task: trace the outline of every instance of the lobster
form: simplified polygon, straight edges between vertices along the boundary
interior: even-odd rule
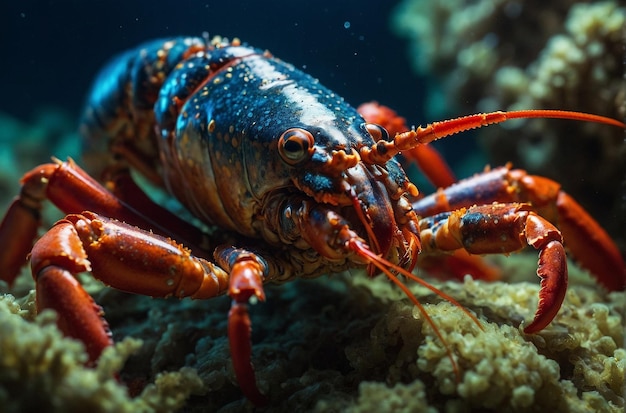
[[[75,274],[86,271],[113,288],[154,297],[176,296],[203,299],[227,294],[233,299],[228,317],[228,336],[236,378],[245,396],[259,406],[269,401],[257,387],[251,360],[251,327],[248,305],[265,299],[263,284],[339,272],[356,267],[365,268],[370,277],[381,272],[406,293],[445,346],[445,341],[426,311],[398,276],[420,283],[457,306],[481,328],[480,320],[452,298],[412,273],[420,258],[431,256],[440,264],[448,257],[460,263],[462,273],[476,267],[476,276],[481,276],[481,265],[471,254],[511,253],[530,245],[539,251],[540,298],[534,318],[523,330],[529,335],[545,328],[558,312],[567,288],[567,266],[564,246],[610,290],[623,290],[626,286],[624,259],[605,231],[555,182],[507,166],[493,169],[456,183],[442,159],[426,144],[455,133],[516,118],[550,117],[595,122],[624,127],[622,122],[601,116],[554,110],[529,110],[471,115],[409,130],[394,113],[373,104],[357,110],[312,77],[263,51],[232,40],[183,37],[149,42],[116,57],[100,73],[89,96],[81,124],[88,173],[71,160],[40,165],[22,177],[22,188],[0,223],[0,263],[5,281],[12,283],[28,256],[36,283],[37,309],[55,309],[61,331],[84,342],[92,364],[113,341],[101,309],[75,279]],[[220,229],[210,232],[154,203],[130,173],[137,170],[152,185],[166,189],[202,224]],[[401,154],[416,161],[440,189],[433,195],[421,196],[395,155]],[[67,214],[33,244],[40,224],[40,209],[46,199]],[[456,374],[460,374],[451,351],[446,349]]]

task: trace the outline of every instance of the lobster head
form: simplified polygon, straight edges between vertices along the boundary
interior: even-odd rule
[[[366,123],[356,114],[350,121],[338,122],[334,117],[332,123],[317,119],[314,124],[290,128],[283,132],[277,142],[277,151],[281,161],[287,169],[293,186],[306,195],[321,213],[304,217],[307,221],[316,220],[321,222],[307,222],[303,226],[317,229],[313,234],[303,231],[303,237],[322,255],[330,259],[344,257],[345,252],[341,245],[333,244],[337,239],[342,226],[357,234],[373,252],[402,267],[413,267],[420,247],[416,216],[408,199],[408,194],[417,195],[417,189],[408,179],[400,164],[393,158],[383,163],[366,162],[361,155],[363,151],[370,151],[377,141],[389,139],[387,131],[379,125]],[[369,272],[374,273],[374,267],[370,265]]]

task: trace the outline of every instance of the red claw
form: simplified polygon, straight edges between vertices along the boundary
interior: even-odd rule
[[[538,332],[545,328],[554,318],[558,312],[561,306],[565,296],[568,277],[566,258],[565,251],[562,244],[557,241],[551,241],[541,251],[538,264],[537,274],[541,279],[541,283],[538,307],[533,320],[528,326],[523,329],[525,333],[530,334]]]
[[[563,245],[577,262],[597,277],[599,283],[611,291],[625,290],[626,284],[626,269],[620,251],[604,230],[577,202],[563,191],[558,183],[547,178],[530,175],[525,171],[506,166],[489,170],[459,182],[434,194],[414,202],[413,207],[420,216],[429,217],[447,211],[470,207],[478,203],[486,205],[493,202],[523,203],[529,206],[538,216],[528,218],[525,232],[529,243],[539,249],[544,243],[550,252],[543,252],[553,259],[542,261],[545,268],[539,270],[538,275],[543,278],[539,309],[537,316],[543,320],[553,317],[564,296],[567,279],[566,269],[560,270],[559,258],[562,254],[556,252],[556,247],[549,246],[548,233],[554,241],[562,239],[555,226],[548,230],[546,219],[558,225],[563,241]],[[526,328],[534,333],[549,324],[539,321]],[[492,251],[485,250],[484,253],[497,252],[497,244]],[[553,286],[561,286],[562,290],[555,291]],[[548,310],[549,304],[557,307]],[[467,273],[465,268],[461,274]]]
[[[428,250],[453,251],[462,248],[472,254],[507,253],[517,251],[529,245],[539,250],[539,268],[537,273],[541,280],[540,299],[534,319],[525,331],[531,333],[539,331],[547,326],[558,312],[563,301],[567,287],[568,276],[564,250],[561,235],[555,226],[529,209],[527,204],[495,204],[475,206],[451,212],[447,218],[437,221],[429,217],[422,220],[421,225],[422,231],[421,235],[423,244]]]
[[[89,358],[89,365],[95,364],[104,349],[113,344],[110,331],[101,307],[95,303],[91,297],[83,288],[70,272],[55,266],[47,266],[37,275],[36,292],[37,296],[36,301],[38,313],[44,309],[52,309],[56,311],[58,316],[57,325],[64,335],[80,340],[85,345]]]

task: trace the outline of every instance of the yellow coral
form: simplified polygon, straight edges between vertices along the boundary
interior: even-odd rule
[[[358,272],[350,276],[303,280],[267,288],[267,303],[252,308],[253,333],[253,359],[261,388],[269,395],[273,411],[376,411],[385,410],[465,412],[474,411],[501,411],[618,412],[624,408],[624,377],[626,358],[622,315],[626,306],[625,294],[600,292],[588,275],[571,266],[572,285],[554,322],[538,335],[523,335],[523,322],[531,320],[537,304],[536,254],[524,254],[498,259],[506,274],[517,272],[532,282],[436,282],[438,286],[480,317],[484,332],[459,309],[422,287],[411,285],[452,351],[461,376],[458,383],[445,347],[407,298],[384,277],[369,278]],[[116,335],[140,337],[144,345],[127,339],[105,353],[97,370],[81,367],[85,357],[82,345],[60,336],[48,312],[29,322],[21,317],[32,296],[20,305],[9,295],[0,300],[0,402],[8,402],[7,412],[19,412],[35,404],[51,411],[90,409],[94,411],[173,411],[177,409],[207,411],[251,411],[254,407],[243,398],[233,376],[225,330],[228,298],[203,301],[153,299],[106,290],[96,298],[106,310]],[[136,355],[123,374],[127,378],[139,377],[149,383],[136,398],[128,398],[125,387],[112,378],[131,352]]]
[[[106,350],[100,360],[97,369],[83,367],[87,357],[82,344],[74,340],[62,337],[54,322],[55,314],[47,310],[39,315],[33,323],[25,320],[19,315],[25,313],[12,295],[2,295],[0,299],[0,404],[2,413],[30,411],[63,412],[170,412],[179,408],[191,392],[201,392],[202,384],[194,370],[186,369],[176,372],[162,374],[154,386],[148,386],[136,400],[129,397],[125,385],[116,381],[114,374],[120,370],[127,358],[141,346],[140,341],[129,338]]]
[[[428,313],[432,317],[454,355],[462,377],[460,383],[455,383],[452,365],[440,340],[434,337],[430,326],[424,322],[418,311],[413,310],[414,323],[398,315],[405,314],[406,309],[396,305],[392,317],[384,321],[392,333],[400,321],[405,331],[412,330],[419,344],[412,340],[406,341],[417,347],[418,357],[416,361],[419,370],[411,375],[418,381],[432,381],[441,397],[446,396],[445,411],[467,411],[478,410],[501,411],[552,410],[565,412],[590,411],[617,412],[624,408],[624,348],[623,313],[626,303],[625,295],[616,293],[607,296],[590,287],[574,286],[568,291],[563,307],[552,325],[537,335],[526,336],[519,327],[483,320],[484,331],[480,331],[469,317],[447,302],[427,306]],[[531,318],[539,287],[535,284],[512,284],[476,282],[468,279],[464,284],[446,284],[444,289],[474,311],[489,311],[490,320]],[[363,387],[357,404],[376,398],[384,400],[391,394],[403,394],[405,386],[392,380],[393,386],[385,391],[376,386],[376,395],[363,395]],[[373,291],[376,295],[382,288],[378,284]],[[375,350],[378,346],[375,335],[372,340]],[[368,288],[372,286],[360,281],[355,282]],[[432,405],[432,398],[422,406]],[[576,270],[573,277],[581,277]]]
[[[417,380],[408,384],[399,384],[394,387],[393,392],[390,392],[388,387],[382,383],[363,382],[359,387],[359,397],[357,403],[344,411],[354,413],[386,412],[411,413],[415,412],[436,413],[438,409],[428,406],[427,398],[424,384],[421,381]],[[327,411],[331,407],[321,403],[316,406],[316,411]]]

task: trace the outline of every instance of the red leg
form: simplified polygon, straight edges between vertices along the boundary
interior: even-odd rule
[[[149,217],[115,196],[71,161],[40,165],[27,173],[22,177],[22,188],[20,194],[13,202],[0,225],[0,263],[5,270],[3,279],[11,284],[21,268],[26,263],[26,259],[35,238],[39,224],[39,212],[43,201],[47,199],[68,215],[86,211],[93,211],[144,228],[151,228],[154,232],[179,240],[199,254],[212,247],[207,245],[201,232],[194,227],[150,201],[132,181],[121,176],[118,183],[126,193],[134,191],[133,198],[148,211]],[[162,223],[173,224],[166,228]]]
[[[39,211],[38,207],[32,208],[28,204],[23,195],[13,201],[0,226],[0,265],[3,275],[1,278],[11,286],[20,270],[26,263],[26,259],[32,247],[33,242],[37,234],[37,230],[40,224]]]
[[[106,284],[125,291],[160,297],[175,295],[179,297],[208,298],[217,296],[225,292],[228,284],[228,274],[216,266],[202,259],[192,256],[188,250],[168,239],[120,222],[104,218],[86,211],[83,215],[70,215],[60,221],[37,242],[32,250],[31,266],[37,285],[37,309],[51,308],[57,310],[59,328],[67,335],[81,340],[87,347],[91,362],[95,362],[104,348],[112,343],[107,324],[102,317],[102,311],[74,278],[77,273],[88,271]]]
[[[243,250],[228,248],[217,251],[218,261],[233,262],[230,274],[229,294],[232,299],[231,308],[229,312],[228,335],[234,370],[241,389],[245,396],[258,407],[267,405],[268,399],[258,390],[253,366],[251,362],[251,323],[248,311],[248,303],[253,296],[261,301],[266,300],[262,285],[266,272],[266,268],[256,255]]]
[[[423,219],[420,223],[423,253],[438,251],[451,251],[462,248],[473,254],[507,253],[519,250],[529,244],[539,251],[539,262],[537,274],[541,279],[538,307],[533,320],[525,329],[525,333],[533,333],[541,330],[549,324],[557,313],[565,296],[568,278],[565,254],[560,233],[553,225],[533,212],[525,204],[493,204],[472,207],[444,213]]]

